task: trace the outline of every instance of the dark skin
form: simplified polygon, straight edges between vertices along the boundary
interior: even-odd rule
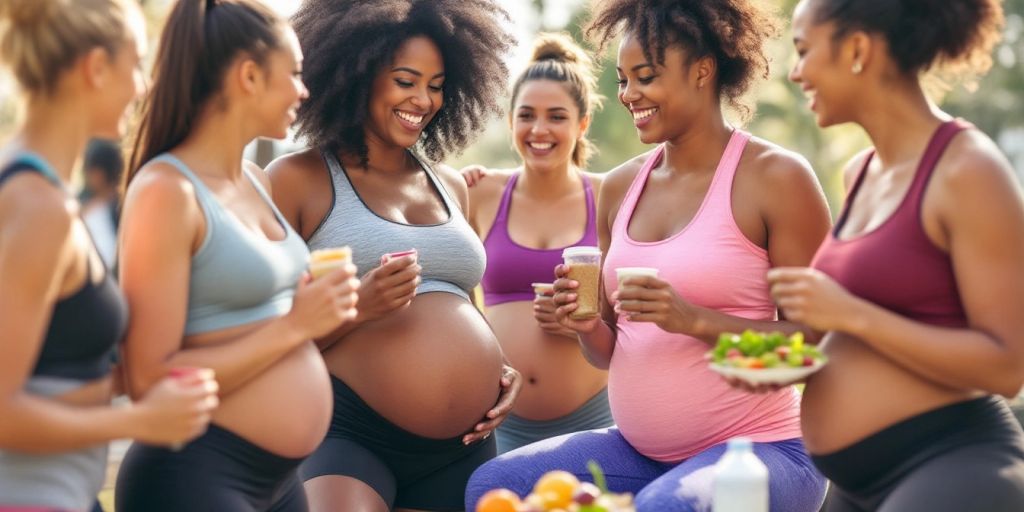
[[[330,372],[350,385],[375,410],[402,428],[422,436],[443,439],[461,435],[466,445],[488,437],[508,414],[521,386],[518,372],[503,363],[503,357],[494,335],[473,305],[450,293],[414,294],[422,271],[414,256],[404,256],[369,271],[361,281],[359,314],[354,322],[317,341]],[[444,65],[435,43],[424,37],[409,38],[397,51],[391,66],[378,74],[369,103],[370,117],[364,131],[370,165],[361,165],[359,156],[343,153],[338,155],[356,191],[374,214],[401,224],[426,225],[441,223],[467,209],[468,190],[461,176],[446,166],[434,166],[435,172],[463,211],[449,211],[417,161],[407,152],[443,103]],[[304,238],[308,239],[331,209],[332,191],[329,174],[317,151],[308,151],[281,158],[270,166],[277,206]],[[351,478],[329,475],[305,483],[312,510],[387,511],[389,506],[366,484]]]
[[[670,45],[663,65],[647,62],[639,42],[627,34],[619,50],[620,102],[634,113],[641,141],[665,143],[665,157],[651,173],[631,219],[627,232],[632,239],[644,242],[664,240],[685,228],[691,222],[703,201],[732,130],[723,119],[718,96],[714,91],[715,61],[709,58],[697,59],[687,66],[686,49]],[[740,161],[732,189],[733,216],[742,234],[752,243],[767,250],[772,266],[786,266],[798,261],[807,264],[830,226],[827,205],[811,171],[804,160],[761,139],[751,139]],[[687,302],[665,281],[652,277],[629,277],[610,303],[602,292],[601,318],[583,321],[570,320],[567,315],[576,309],[578,283],[567,278],[567,266],[556,268],[555,297],[561,324],[579,333],[584,353],[594,366],[607,369],[615,346],[616,324],[621,314],[631,322],[653,322],[667,332],[683,334],[712,343],[721,332],[739,332],[745,329],[793,333],[803,327],[788,321],[758,321],[733,316]],[[611,242],[610,233],[623,198],[649,154],[639,156],[610,172],[602,188],[598,227],[601,250],[606,253]]]
[[[1024,306],[1024,275],[1018,269],[1024,254],[1024,207],[1012,169],[991,140],[974,129],[956,135],[938,163],[925,190],[920,213],[922,230],[935,247],[950,256],[968,327],[960,328],[939,327],[903,317],[851,294],[825,274],[810,268],[787,268],[771,271],[772,293],[789,318],[826,333],[823,346],[832,361],[808,382],[803,397],[802,420],[805,444],[812,453],[830,453],[850,445],[897,422],[941,406],[987,394],[1016,395],[1024,380],[1024,320],[1019,313]],[[811,105],[822,127],[852,121],[865,129],[877,150],[839,238],[848,239],[870,233],[891,217],[906,195],[918,163],[932,134],[948,116],[929,102],[916,75],[900,71],[882,36],[856,31],[835,42],[831,23],[814,23],[814,1],[800,3],[794,15],[794,39],[800,58],[790,75],[812,98]],[[865,163],[861,154],[846,167],[847,184]],[[839,410],[830,404],[844,403]]]

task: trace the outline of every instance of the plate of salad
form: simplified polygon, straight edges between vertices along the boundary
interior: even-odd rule
[[[778,332],[765,333],[748,330],[740,334],[730,333],[722,333],[713,349],[707,353],[711,370],[727,378],[735,378],[752,385],[788,385],[802,380],[819,370],[827,363],[827,359],[816,346],[805,343],[803,332],[797,332],[788,336]]]

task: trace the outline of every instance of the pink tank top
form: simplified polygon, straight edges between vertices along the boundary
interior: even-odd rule
[[[612,414],[624,437],[642,454],[657,461],[678,462],[739,435],[761,443],[800,437],[799,398],[792,387],[770,394],[753,394],[735,389],[710,370],[704,356],[711,346],[690,336],[667,333],[652,323],[632,323],[619,318],[616,344],[609,368],[609,395]],[[742,233],[733,218],[731,200],[733,177],[750,134],[735,130],[721,159],[703,202],[690,224],[672,237],[656,242],[637,242],[626,233],[634,210],[652,169],[661,161],[665,146],[658,148],[641,169],[624,198],[612,228],[610,246],[603,265],[603,278],[608,299],[617,289],[615,267],[656,267],[660,278],[672,284],[678,295],[691,303],[741,317],[760,320],[776,319],[776,312],[765,276],[770,267],[767,251],[753,244]]]

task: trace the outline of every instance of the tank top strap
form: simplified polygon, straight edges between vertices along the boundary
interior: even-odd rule
[[[861,187],[866,175],[871,162],[875,154],[875,150],[871,149],[867,153],[854,180],[853,184],[850,188],[848,192],[841,211],[836,221],[832,231],[834,236],[838,238],[838,235],[848,216],[855,198]]]
[[[38,173],[55,186],[65,191],[67,190],[65,185],[51,165],[41,156],[33,152],[26,151],[22,151],[15,156],[7,166],[0,170],[0,184],[12,177],[17,173],[26,171]]]
[[[425,162],[414,153],[409,151],[410,156],[412,156],[423,170],[439,194],[447,209],[451,218],[454,219],[462,216],[462,212],[461,208],[436,174],[430,165]]]
[[[328,169],[328,174],[333,185],[334,191],[333,190],[335,204],[351,201],[360,201],[347,175],[347,173],[337,156],[333,151],[322,149],[321,155]]]
[[[259,179],[250,171],[243,167],[243,172],[252,184],[262,199],[270,208],[277,220],[282,223],[282,226],[287,228],[289,225],[283,217],[272,198]]]
[[[498,211],[495,217],[494,223],[495,227],[499,224],[507,224],[507,219],[510,207],[512,196],[519,177],[519,172],[511,174],[504,188],[499,205]]]
[[[633,214],[634,210],[652,169],[660,163],[664,155],[665,149],[665,145],[659,145],[651,154],[641,167],[626,193],[620,205],[612,228],[613,236],[619,236],[624,233]]]
[[[938,127],[929,142],[921,159],[909,191],[904,202],[910,204],[919,204],[923,198],[924,192],[938,162],[954,136],[960,132],[971,127],[971,123],[958,119],[953,119],[944,123]],[[916,214],[918,210],[916,206],[912,211]]]
[[[725,218],[732,219],[732,210],[731,206],[733,182],[744,150],[751,136],[748,132],[735,128],[720,159],[702,207],[705,210],[725,210],[728,214]]]

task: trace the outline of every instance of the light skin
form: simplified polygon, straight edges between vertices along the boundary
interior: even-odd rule
[[[202,433],[216,404],[217,385],[209,371],[181,381],[160,379],[140,401],[126,407],[108,407],[116,388],[113,376],[101,378],[62,395],[44,398],[23,391],[41,350],[53,305],[84,287],[87,276],[104,276],[103,266],[78,215],[78,203],[36,173],[23,173],[8,180],[0,190],[0,315],[2,356],[0,360],[0,417],[19,419],[0,423],[0,449],[41,454],[65,452],[128,437],[159,445],[182,443]],[[137,65],[145,51],[145,38],[139,13],[132,14],[129,37],[112,53],[98,47],[86,52],[58,77],[54,91],[28,93],[25,120],[9,143],[0,151],[2,163],[24,150],[38,154],[50,163],[66,186],[70,187],[71,173],[89,138],[119,136],[126,107],[143,89]]]
[[[572,155],[578,140],[585,134],[590,119],[586,112],[581,112],[565,83],[543,79],[523,82],[513,103],[509,118],[514,145],[524,165],[512,170],[489,170],[476,166],[462,170],[470,186],[470,208],[468,219],[482,240],[492,229],[505,187],[511,174],[519,173],[508,221],[509,236],[519,245],[540,250],[572,246],[582,239],[587,221],[586,200],[580,174],[585,174],[592,184],[596,201],[604,175],[583,172],[572,163]],[[553,302],[549,293],[530,302],[515,301],[486,307],[485,312],[511,364],[523,374],[525,386],[513,410],[518,416],[537,421],[562,417],[577,409],[607,385],[607,375],[586,363],[577,350],[575,333],[558,323]]]
[[[663,64],[648,62],[638,41],[627,33],[618,51],[619,101],[632,112],[640,140],[665,144],[665,154],[661,163],[652,170],[627,229],[631,239],[643,242],[664,241],[690,224],[703,201],[719,161],[732,132],[723,117],[716,89],[716,62],[710,58],[690,59],[684,47],[668,46]],[[824,197],[810,168],[801,157],[755,137],[748,144],[741,159],[732,188],[733,216],[742,235],[756,246],[766,249],[771,266],[807,265],[829,226],[829,216]],[[607,368],[614,350],[617,321],[652,322],[667,332],[678,333],[713,343],[721,332],[740,332],[746,329],[791,333],[803,328],[793,322],[744,319],[685,301],[666,281],[653,277],[630,277],[610,300],[602,292],[601,317],[588,320],[572,320],[567,315],[576,309],[578,283],[567,278],[568,268],[561,264],[556,270],[555,295],[560,323],[578,333],[586,358],[598,368]],[[602,188],[598,227],[601,251],[606,253],[610,244],[610,230],[628,188],[649,155],[641,155],[611,171]]]
[[[489,327],[469,303],[450,293],[430,293],[414,296],[421,269],[414,256],[402,256],[365,273],[360,290],[360,317],[318,341],[330,372],[352,387],[371,407],[394,424],[419,435],[439,439],[461,436],[467,445],[487,437],[508,414],[521,385],[518,373],[506,364]],[[425,173],[408,151],[419,139],[422,131],[443,106],[444,64],[438,45],[424,36],[407,39],[397,50],[390,65],[378,72],[369,103],[369,116],[364,131],[370,165],[363,167],[358,156],[344,153],[338,155],[355,190],[373,213],[398,224],[437,225],[462,212],[449,212]],[[326,167],[316,149],[279,158],[269,167],[279,209],[307,241],[331,209],[332,193]],[[321,476],[305,483],[312,510],[385,511],[388,507],[370,487],[355,479],[337,476]],[[463,212],[467,209],[468,191],[463,179],[452,169],[439,165],[434,170]],[[445,418],[438,418],[438,409],[449,411]]]
[[[121,231],[121,279],[133,314],[125,347],[133,393],[143,391],[173,366],[204,366],[216,370],[221,387],[222,405],[213,418],[214,422],[272,452],[288,457],[305,456],[315,448],[326,431],[330,408],[330,388],[325,369],[311,340],[333,330],[355,316],[357,282],[353,265],[340,268],[312,282],[307,273],[300,281],[288,314],[243,325],[189,335],[184,335],[192,259],[210,228],[196,197],[196,190],[184,176],[164,162],[146,164],[127,189]],[[201,110],[190,134],[170,151],[193,170],[223,208],[255,236],[273,243],[284,239],[287,233],[248,176],[252,176],[269,189],[269,181],[258,167],[241,159],[244,146],[258,136],[277,137],[284,135],[296,109],[307,93],[300,77],[302,56],[296,39],[290,28],[280,27],[282,48],[270,50],[263,65],[246,56],[238,56],[226,69],[222,89]],[[167,212],[176,212],[175,222],[167,222]]]
[[[938,250],[949,255],[969,327],[963,328],[941,327],[909,319],[851,294],[827,275],[810,268],[780,268],[769,273],[773,296],[788,317],[827,334],[822,345],[831,362],[808,382],[803,397],[803,425],[806,445],[812,453],[831,453],[899,421],[942,406],[985,394],[1016,395],[1024,382],[1024,321],[1018,313],[1024,305],[1024,275],[1018,269],[1024,255],[1024,206],[1011,167],[989,138],[971,129],[955,136],[936,166],[923,197],[920,215],[923,232]],[[915,74],[899,70],[883,36],[856,31],[833,42],[833,25],[814,20],[814,1],[799,4],[793,19],[794,41],[800,58],[789,77],[812,96],[812,106],[821,127],[850,122],[860,125],[870,137],[876,151],[839,239],[848,239],[871,233],[890,217],[903,200],[928,141],[942,122],[950,118],[929,102]],[[864,155],[857,156],[846,168],[848,185],[864,164]],[[843,402],[840,410],[828,405]]]

